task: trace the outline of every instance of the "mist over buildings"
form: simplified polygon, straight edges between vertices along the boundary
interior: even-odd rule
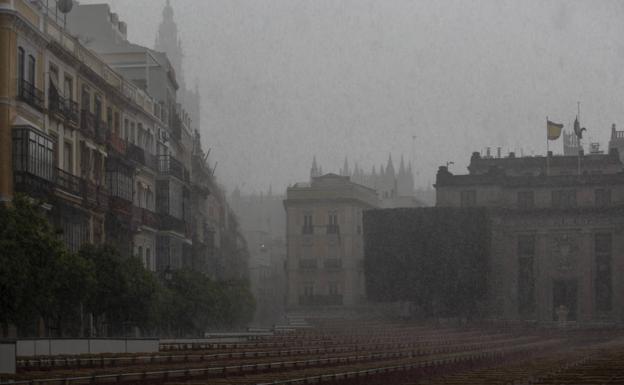
[[[432,184],[437,166],[453,160],[455,170],[463,172],[472,151],[484,151],[487,146],[526,155],[545,153],[544,125],[546,117],[571,127],[580,100],[583,124],[588,128],[589,141],[600,141],[605,148],[612,123],[624,123],[619,101],[623,95],[623,79],[620,67],[624,53],[621,41],[624,5],[617,1],[372,1],[235,0],[217,1],[171,0],[183,45],[188,85],[197,81],[202,100],[202,138],[207,148],[212,148],[211,163],[218,162],[216,174],[231,192],[237,185],[242,191],[283,190],[288,184],[307,179],[314,154],[325,171],[338,171],[346,157],[367,171],[387,160],[389,153],[414,161],[416,188]],[[152,47],[164,0],[111,0],[111,7],[127,21],[129,39]]]

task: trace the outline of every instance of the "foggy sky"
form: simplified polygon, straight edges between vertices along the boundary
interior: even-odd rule
[[[570,128],[577,111],[577,101],[581,101],[581,122],[588,130],[589,141],[598,141],[606,148],[612,122],[624,127],[623,95],[624,33],[624,1],[432,0],[171,0],[183,43],[187,83],[198,82],[202,98],[202,137],[207,148],[212,148],[211,163],[218,161],[217,176],[230,190],[238,185],[243,191],[266,190],[271,184],[274,192],[283,191],[287,184],[307,180],[313,154],[326,171],[337,171],[346,156],[368,170],[385,162],[391,151],[397,168],[399,155],[412,159],[412,135],[418,136],[415,142],[416,180],[419,187],[434,182],[437,165],[454,160],[451,171],[464,174],[471,152],[502,146],[504,152],[545,153],[545,116]],[[112,8],[128,25],[129,40],[153,47],[164,0],[110,0]],[[551,143],[551,149],[561,153],[561,141]]]

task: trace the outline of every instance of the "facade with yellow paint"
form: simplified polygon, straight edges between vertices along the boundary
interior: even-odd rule
[[[9,202],[16,193],[24,193],[40,198],[47,203],[50,219],[62,232],[69,250],[76,251],[85,243],[112,243],[123,253],[139,255],[148,269],[156,270],[156,233],[164,224],[180,231],[185,237],[190,229],[183,215],[182,190],[179,195],[180,211],[179,219],[159,216],[156,209],[156,180],[159,175],[166,179],[174,173],[180,185],[189,185],[189,170],[181,164],[173,173],[169,153],[167,116],[160,103],[122,76],[65,30],[62,21],[56,18],[56,10],[47,9],[43,3],[21,0],[1,0],[0,5],[0,110],[0,200]]]

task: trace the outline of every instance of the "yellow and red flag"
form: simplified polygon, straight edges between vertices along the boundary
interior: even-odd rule
[[[563,129],[564,125],[562,124],[555,123],[549,120],[547,120],[547,139],[550,140],[555,140],[559,138]]]

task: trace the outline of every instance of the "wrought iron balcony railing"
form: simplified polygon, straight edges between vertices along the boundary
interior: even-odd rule
[[[160,214],[160,230],[169,231],[173,231],[177,232],[181,234],[186,234],[186,223],[181,219],[172,216],[168,214]]]
[[[64,98],[56,92],[49,88],[48,101],[48,110],[53,113],[64,119]]]
[[[126,154],[129,159],[133,161],[142,165],[145,165],[145,151],[140,147],[136,145],[131,143],[127,143],[126,148]]]
[[[145,208],[133,206],[132,211],[132,222],[137,229],[140,226],[145,226],[156,229],[160,228],[160,220],[159,215]]]
[[[33,84],[29,82],[24,79],[20,79],[18,85],[18,95],[19,99],[25,102],[38,110],[42,111],[44,107],[44,93]]]
[[[158,170],[161,175],[171,175],[183,181],[188,182],[188,172],[182,163],[173,157],[169,155],[158,155]]]
[[[54,187],[54,183],[51,181],[40,177],[26,171],[14,170],[13,176],[14,178],[14,191],[26,193],[37,198],[43,198],[48,196],[52,191]]]
[[[63,170],[57,168],[56,173],[56,185],[59,189],[71,194],[78,196],[84,196],[85,191],[84,184],[84,180],[81,178]]]
[[[122,155],[126,155],[126,149],[127,145],[125,141],[111,131],[108,131],[107,136],[107,141],[108,147],[109,149],[113,149],[118,153]]]
[[[78,103],[68,98],[63,97],[56,92],[50,90],[48,98],[48,110],[60,118],[73,125],[77,125],[79,121]]]
[[[88,111],[83,109],[81,110],[80,129],[84,135],[89,137],[95,139],[95,129],[96,131],[95,115]]]

